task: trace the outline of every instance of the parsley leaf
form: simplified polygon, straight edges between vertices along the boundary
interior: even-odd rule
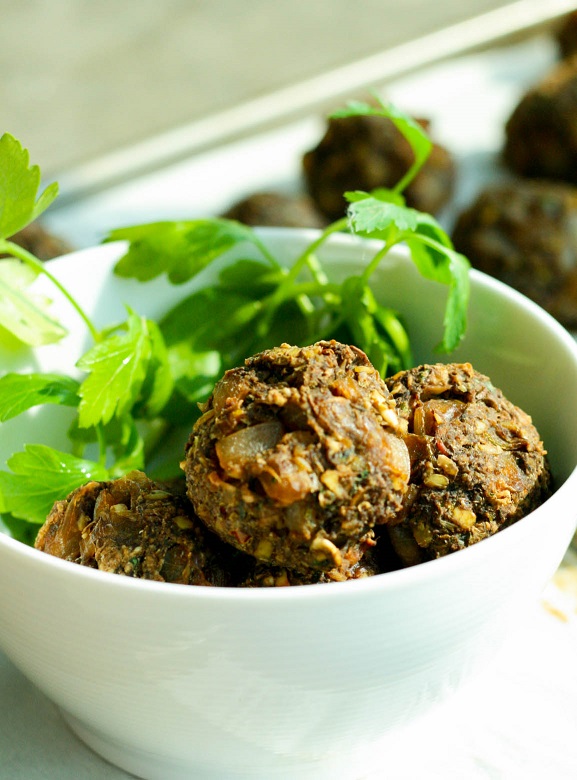
[[[16,518],[7,512],[4,512],[0,517],[0,532],[7,530],[11,537],[29,546],[34,546],[35,541],[38,531],[37,526],[32,524],[26,520],[20,518]]]
[[[375,190],[369,194],[363,192],[345,193],[345,197],[350,203],[348,210],[349,221],[354,232],[367,238],[375,238],[385,240],[389,239],[391,226],[395,227],[400,231],[415,231],[418,224],[419,212],[405,206],[402,197],[391,198],[386,190]]]
[[[344,195],[350,201],[349,212],[349,221],[354,232],[366,238],[377,238],[385,241],[386,248],[402,241],[408,246],[413,261],[423,277],[448,286],[449,290],[445,311],[443,337],[436,350],[449,353],[457,347],[465,332],[469,297],[469,261],[455,250],[449,237],[433,217],[415,210],[401,206],[381,195],[381,190],[373,193],[353,192]],[[381,261],[378,253],[375,260]]]
[[[138,417],[152,419],[159,415],[171,396],[174,386],[174,378],[171,370],[168,351],[161,331],[157,323],[147,318],[146,327],[150,344],[150,355],[147,361],[147,367],[139,398],[132,411],[133,416]],[[142,356],[146,361],[146,353]]]
[[[78,416],[74,419],[68,431],[68,435],[74,446],[74,453],[79,457],[87,445],[97,444],[100,452],[99,462],[106,463],[111,475],[120,475],[132,469],[143,469],[145,464],[144,441],[136,421],[131,413],[127,413],[113,417],[110,422],[105,425],[101,424],[87,428],[81,428],[78,423]]]
[[[342,286],[342,307],[345,322],[353,336],[353,340],[367,355],[377,370],[385,377],[391,370],[395,371],[412,363],[411,353],[406,332],[396,313],[378,303],[368,283],[360,276],[347,277]]]
[[[263,308],[263,301],[254,298],[250,293],[250,283],[247,281],[247,290],[227,289],[218,284],[200,289],[177,304],[160,322],[160,327],[169,347],[184,341],[190,344],[195,353],[218,351],[222,356],[223,370],[230,367],[246,357],[249,344],[253,342],[257,319]]]
[[[9,134],[5,132],[0,138],[0,238],[8,238],[23,228],[41,214],[52,202],[58,194],[58,185],[52,182],[37,199],[37,195],[40,184],[40,169],[35,165],[30,167],[28,150],[24,149],[19,141]]]
[[[119,477],[134,469],[141,470],[145,467],[145,447],[143,438],[139,431],[134,418],[126,413],[119,421],[116,417],[111,423],[117,423],[118,431],[115,436],[110,436],[110,443],[115,457],[109,468],[111,478]],[[108,435],[114,430],[114,425]]]
[[[259,299],[271,292],[279,281],[279,269],[272,270],[269,265],[257,260],[241,259],[223,268],[219,274],[219,282],[222,289],[239,290],[246,296]]]
[[[57,404],[69,406],[75,406],[79,404],[78,391],[79,383],[70,377],[53,374],[42,374],[36,373],[26,374],[8,373],[0,378],[0,421],[3,422],[14,417],[35,406],[46,404]]]
[[[27,289],[36,278],[38,274],[36,270],[14,259],[0,260],[0,325],[6,330],[22,342],[31,346],[40,346],[58,341],[67,333],[66,329],[46,312],[50,303],[45,298],[32,294]],[[2,243],[0,239],[0,251],[3,251]]]
[[[91,480],[104,480],[108,478],[108,471],[101,465],[92,461],[81,459],[64,452],[58,451],[44,445],[27,445],[24,451],[13,454],[7,462],[12,473],[0,471],[0,511],[7,512],[16,517],[40,524],[44,522],[55,501],[64,498],[77,487]]]
[[[172,345],[168,349],[168,355],[170,370],[174,380],[174,389],[170,399],[161,412],[162,418],[171,424],[176,426],[191,425],[199,415],[198,403],[206,400],[222,373],[221,355],[217,350],[204,352],[197,351],[189,341],[181,341]]]
[[[130,310],[126,332],[111,335],[106,339],[98,343],[76,363],[79,368],[90,373],[82,383],[79,392],[81,399],[79,410],[79,427],[87,427],[109,422],[114,415],[118,415],[126,410],[135,402],[145,379],[148,362],[151,354],[151,345],[150,334],[146,320]]]
[[[171,346],[168,351],[170,365],[175,381],[176,388],[193,403],[204,400],[209,393],[222,371],[221,354],[215,350],[203,352],[197,352],[189,342],[182,341]]]
[[[470,286],[469,276],[470,264],[466,257],[454,250],[451,240],[432,216],[420,213],[416,232],[405,240],[412,257],[420,273],[426,278],[449,286],[449,291],[445,310],[443,339],[436,348],[439,352],[449,353],[457,347],[466,331]]]
[[[118,261],[114,272],[121,277],[133,277],[143,281],[149,281],[165,272],[172,283],[177,284],[186,282],[235,245],[245,241],[256,243],[256,237],[250,229],[235,221],[215,218],[189,221],[167,222],[159,222],[132,227],[115,229],[107,236],[106,241],[126,240],[130,242],[129,251]]]
[[[237,323],[247,324],[261,308],[260,302],[256,301],[241,290],[223,289],[218,284],[199,289],[176,304],[160,321],[160,326],[167,344],[171,345],[189,339],[194,346],[202,351],[213,349],[213,345],[220,343],[227,337],[233,339],[238,336],[236,331]],[[230,320],[234,315],[235,323]]]

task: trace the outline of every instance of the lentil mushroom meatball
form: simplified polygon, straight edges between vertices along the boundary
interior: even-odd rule
[[[324,136],[315,148],[305,153],[302,161],[306,186],[318,208],[329,220],[336,220],[344,215],[347,205],[343,196],[345,191],[362,190],[369,191],[381,187],[392,188],[400,181],[415,159],[408,142],[390,119],[378,116],[357,116],[330,119]],[[454,193],[455,167],[452,157],[444,147],[434,143],[429,158],[403,193],[408,205],[425,212],[437,214]],[[425,120],[418,120],[427,129],[429,123]]]
[[[563,183],[527,180],[495,185],[484,189],[472,204],[460,214],[453,232],[453,240],[456,249],[466,255],[474,266],[522,292],[544,308],[568,328],[577,328],[577,188]]]
[[[551,492],[551,477],[543,444],[529,416],[511,402],[484,376],[465,363],[424,365],[392,376],[387,382],[399,414],[408,423],[405,438],[411,457],[411,480],[403,511],[387,528],[394,548],[405,565],[413,565],[469,546],[512,524],[543,502]]]
[[[577,54],[560,62],[535,86],[523,96],[508,119],[505,129],[504,161],[511,170],[522,176],[551,179],[577,183]]]
[[[340,576],[356,565],[373,542],[373,527],[391,519],[401,508],[409,477],[409,453],[399,434],[399,421],[384,381],[361,350],[332,341],[301,348],[285,344],[250,357],[242,367],[228,371],[216,386],[189,438],[183,464],[190,499],[202,521],[228,543],[266,563],[306,575],[312,571],[338,571]]]
[[[41,260],[49,260],[71,252],[72,248],[69,244],[59,237],[50,232],[38,221],[34,221],[21,230],[14,234],[9,240],[17,244],[31,253]]]
[[[306,195],[288,195],[272,192],[260,192],[251,195],[233,204],[223,216],[251,226],[274,226],[324,228],[328,222],[318,211],[312,199]]]
[[[310,584],[324,583],[354,579],[363,579],[383,572],[377,552],[376,547],[369,547],[364,553],[361,560],[344,571],[340,569],[334,569],[329,572],[312,570],[305,574],[282,567],[275,567],[261,561],[256,561],[250,568],[244,580],[239,583],[239,587],[253,588],[258,587],[283,587]]]
[[[196,517],[186,497],[169,492],[163,486],[152,481],[139,471],[134,471],[121,478],[106,482],[92,481],[74,490],[66,499],[56,502],[36,538],[35,547],[51,555],[104,571],[145,579],[195,585],[227,585],[228,576],[224,570],[227,560],[226,552],[218,539],[208,532]]]
[[[561,56],[566,58],[577,52],[577,11],[573,11],[564,17],[559,27],[556,32],[556,38]]]

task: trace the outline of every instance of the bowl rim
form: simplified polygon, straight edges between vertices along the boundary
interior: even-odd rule
[[[365,578],[340,582],[306,584],[297,587],[249,588],[226,586],[196,586],[139,579],[96,570],[49,555],[13,538],[0,529],[0,555],[3,548],[12,555],[23,555],[27,562],[64,576],[82,577],[88,582],[95,582],[95,587],[121,589],[155,595],[159,598],[218,601],[248,601],[255,602],[311,600],[338,598],[342,600],[345,593],[354,598],[378,591],[393,591],[412,587],[423,580],[430,581],[446,576],[451,576],[472,565],[477,558],[486,558],[495,546],[505,544],[512,534],[530,533],[532,525],[543,522],[543,515],[551,510],[554,504],[562,503],[569,491],[577,490],[577,463],[564,481],[545,502],[516,523],[474,545],[433,560]],[[505,296],[527,311],[552,333],[553,337],[565,347],[577,366],[577,342],[565,328],[537,304],[515,289],[472,267],[470,271],[472,285],[478,285],[499,296]],[[298,240],[307,244],[323,232],[313,228],[288,228],[262,227],[255,230],[263,239],[272,238],[277,241]],[[45,262],[50,266],[72,261],[79,255],[101,251],[106,255],[117,256],[121,247],[127,244],[123,241],[115,241],[80,249]],[[322,253],[329,251],[332,245],[349,246],[353,244],[381,246],[381,242],[343,233],[335,233],[321,248]],[[390,254],[408,259],[408,248],[403,245],[396,245]]]

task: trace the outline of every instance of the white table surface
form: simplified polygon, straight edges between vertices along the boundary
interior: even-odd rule
[[[528,780],[575,780],[577,773],[577,566],[572,558],[561,568],[539,603],[531,604],[516,633],[494,659],[493,668],[419,725],[419,729],[399,736],[397,749],[383,757],[383,770],[372,777],[390,780]],[[238,196],[271,185],[286,192],[298,188],[298,157],[320,133],[321,121],[315,118],[215,151],[52,212],[47,224],[80,247],[96,243],[113,227],[145,220],[218,213]],[[487,177],[495,175],[495,156],[501,142],[502,124],[518,95],[546,69],[556,54],[549,39],[539,38],[502,50],[463,58],[457,65],[449,63],[389,86],[386,93],[402,107],[433,117],[435,136],[455,152],[460,168],[458,203],[466,202]],[[105,763],[73,737],[50,702],[29,683],[0,652],[0,779],[5,780],[119,780],[129,775]]]

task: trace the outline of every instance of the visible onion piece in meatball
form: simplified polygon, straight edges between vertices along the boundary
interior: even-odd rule
[[[384,382],[361,350],[332,341],[301,348],[285,344],[248,359],[242,367],[228,371],[215,388],[189,438],[183,464],[191,503],[206,525],[228,543],[266,563],[306,575],[312,571],[345,572],[359,562],[367,546],[372,544],[374,526],[388,521],[400,510],[408,482],[410,465],[408,451],[400,436],[402,427]]]
[[[405,439],[411,458],[411,483],[405,497],[404,509],[387,528],[394,549],[405,565],[412,565],[467,547],[514,523],[544,501],[551,493],[551,476],[543,444],[529,416],[505,398],[502,392],[493,386],[489,378],[475,371],[470,364],[437,364],[422,366],[398,373],[386,381],[397,404],[398,412],[408,423]]]
[[[65,500],[57,501],[37,536],[35,547],[54,556],[100,570],[145,579],[195,585],[226,585],[228,577],[224,570],[228,559],[220,542],[202,526],[185,496],[176,495],[146,477],[142,472],[134,471],[121,478],[107,482],[90,482],[76,489]]]

